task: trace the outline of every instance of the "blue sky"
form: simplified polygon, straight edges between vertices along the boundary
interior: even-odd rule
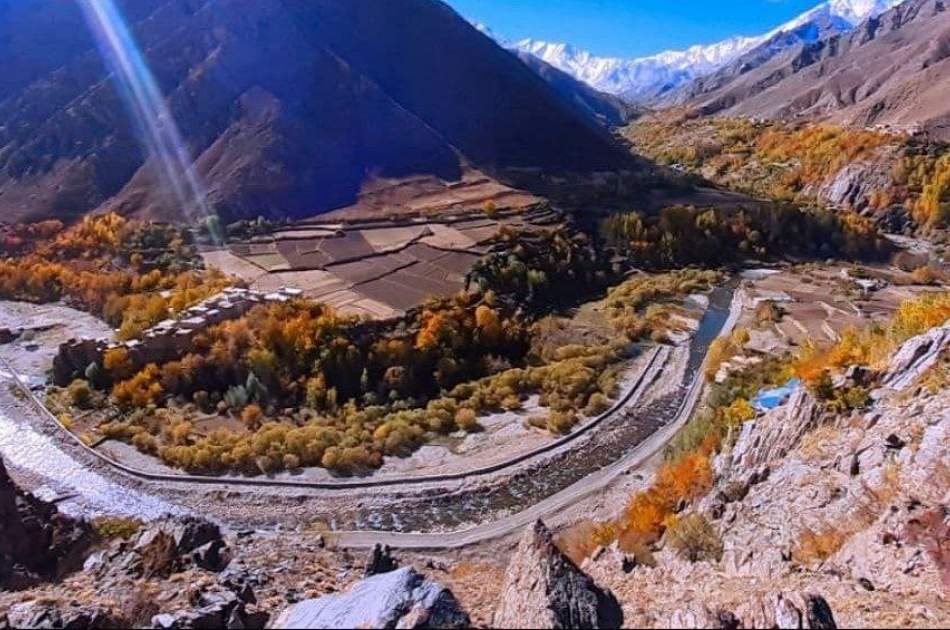
[[[760,34],[819,4],[820,0],[445,0],[467,18],[487,24],[500,35],[514,40],[531,37],[548,41],[569,42],[603,56],[638,57],[669,49],[680,49],[696,43],[709,44],[737,34],[750,35]]]

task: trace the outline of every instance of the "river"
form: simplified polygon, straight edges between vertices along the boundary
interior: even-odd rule
[[[144,519],[155,519],[167,513],[181,514],[183,510],[156,497],[129,488],[92,470],[59,445],[56,440],[38,430],[28,419],[38,416],[37,412],[24,400],[15,394],[15,383],[12,370],[0,362],[0,454],[11,473],[20,473],[31,481],[29,489],[48,499],[54,496],[72,496],[59,504],[61,511],[76,516],[93,517],[105,515],[116,516],[133,516]],[[45,422],[38,418],[33,422]]]

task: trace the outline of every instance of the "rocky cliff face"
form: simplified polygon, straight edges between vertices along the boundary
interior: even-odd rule
[[[30,587],[42,582],[58,578],[81,565],[83,554],[93,542],[93,535],[88,525],[59,513],[55,506],[42,501],[16,488],[0,460],[0,590],[18,590]]]
[[[920,378],[950,351],[950,325],[908,341],[894,355],[888,367],[880,373],[854,372],[848,376],[874,386],[872,407],[843,417],[828,413],[802,390],[785,405],[744,425],[735,437],[734,444],[715,461],[716,488],[687,512],[699,514],[710,523],[722,548],[721,558],[694,563],[665,544],[655,552],[656,567],[636,566],[626,573],[622,570],[624,555],[617,549],[603,551],[584,566],[598,582],[614,590],[623,603],[627,619],[637,625],[669,627],[830,627],[833,620],[842,625],[938,625],[950,620],[948,556],[950,513],[950,390],[921,387]]]
[[[623,614],[615,595],[598,586],[555,546],[551,532],[539,521],[524,534],[507,571],[499,605],[495,612],[493,626],[499,628],[619,628],[623,622]]]

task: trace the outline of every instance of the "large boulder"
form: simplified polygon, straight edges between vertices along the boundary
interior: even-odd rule
[[[623,622],[623,614],[620,604],[612,593],[597,586],[592,578],[584,573],[555,546],[551,531],[539,520],[524,535],[508,567],[499,604],[495,612],[493,626],[499,628],[620,628]]]
[[[304,601],[290,607],[280,614],[273,626],[281,629],[306,628],[470,628],[470,620],[451,591],[437,583],[430,581],[410,567],[406,567],[367,578],[358,583],[346,593]]]
[[[16,487],[0,460],[0,590],[20,590],[58,577],[80,566],[84,555],[94,540],[92,529],[87,523],[60,514],[55,506],[40,500]]]
[[[100,576],[110,571],[116,570],[138,577],[166,577],[194,566],[213,572],[221,572],[229,565],[231,558],[230,551],[218,526],[205,520],[193,517],[166,517],[151,524],[128,541],[121,541],[89,558],[84,566],[86,570]]]

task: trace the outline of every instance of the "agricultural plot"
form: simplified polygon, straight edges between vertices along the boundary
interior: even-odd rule
[[[239,277],[256,290],[271,292],[286,286],[302,290],[307,297],[323,301],[345,313],[380,319],[396,317],[434,297],[448,296],[465,288],[465,280],[476,261],[490,251],[493,241],[504,226],[527,232],[549,229],[559,223],[561,216],[545,207],[522,212],[489,214],[481,212],[451,214],[433,218],[407,218],[353,222],[323,222],[311,219],[244,242],[230,244],[229,249],[205,252],[205,262]]]
[[[740,323],[751,331],[750,349],[766,354],[777,355],[789,348],[800,347],[809,343],[828,344],[838,341],[846,331],[863,327],[870,322],[884,322],[890,319],[901,303],[934,288],[916,283],[910,274],[891,269],[886,270],[836,265],[820,269],[807,265],[798,268],[794,267],[761,276],[748,284],[747,293],[753,307]]]

